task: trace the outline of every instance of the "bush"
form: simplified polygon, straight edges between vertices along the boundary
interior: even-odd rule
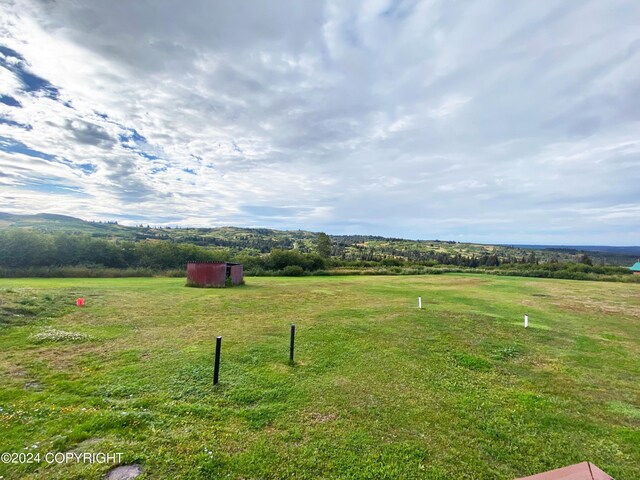
[[[179,278],[182,278],[186,276],[186,272],[185,269],[171,269],[169,270],[165,270],[162,274],[163,276]]]
[[[285,267],[282,271],[283,276],[298,277],[304,275],[304,269],[301,267],[297,265],[292,265]]]
[[[99,266],[64,266],[60,267],[40,267],[18,268],[6,268],[0,267],[0,278],[40,277],[51,278],[110,278],[133,277],[151,277],[157,275],[161,275],[165,272],[156,270],[140,268],[129,268],[125,269],[107,268]]]
[[[288,250],[274,249],[269,255],[265,257],[264,265],[266,270],[283,270],[289,266],[298,266],[304,270],[309,271],[314,271],[324,268],[325,264],[324,259],[317,255],[311,254],[302,254],[293,250]]]
[[[274,273],[270,271],[265,270],[261,268],[253,268],[255,269],[246,270],[246,268],[244,272],[245,276],[251,276],[260,277],[273,276]]]
[[[380,263],[381,266],[392,267],[399,267],[403,265],[402,261],[396,258],[394,258],[388,257],[390,258],[384,258]]]

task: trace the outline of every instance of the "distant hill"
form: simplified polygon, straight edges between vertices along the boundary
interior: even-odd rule
[[[29,215],[18,215],[0,212],[0,230],[18,228],[31,229],[47,233],[82,234],[97,238],[126,241],[167,240],[213,248],[226,248],[233,252],[245,252],[249,254],[267,253],[276,248],[289,249],[295,248],[301,252],[313,252],[318,232],[298,230],[286,231],[262,228],[219,227],[213,228],[181,228],[138,226],[123,226],[113,222],[88,221],[69,216],[44,213]],[[412,240],[365,235],[332,235],[333,249],[332,255],[341,259],[358,260],[379,260],[385,258],[407,259],[417,261],[438,260],[438,255],[459,255],[467,257],[495,256],[501,259],[520,260],[533,255],[541,261],[578,261],[585,252],[598,264],[631,265],[640,255],[640,247],[612,247],[529,245],[489,245],[433,240]]]
[[[120,238],[130,237],[133,232],[129,227],[121,226],[114,222],[110,222],[106,223],[86,221],[78,218],[64,215],[42,213],[31,215],[19,215],[4,213],[0,212],[0,228],[29,228],[50,233],[58,232],[63,233],[85,233],[96,237],[105,236],[105,237],[112,236]]]
[[[563,251],[567,251],[575,253],[582,252],[598,252],[622,255],[640,256],[640,246],[598,246],[576,245],[521,245],[504,245],[507,246],[512,246],[518,248],[542,250]]]

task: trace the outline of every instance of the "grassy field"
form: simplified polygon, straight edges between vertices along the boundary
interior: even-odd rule
[[[143,465],[143,478],[163,479],[260,478],[359,478],[510,479],[589,459],[619,480],[640,478],[640,285],[464,275],[403,277],[248,278],[246,286],[230,289],[189,289],[177,278],[103,279],[0,279],[0,452],[123,452],[122,463]],[[113,465],[78,463],[0,464],[0,478],[67,479],[101,478]],[[212,387],[215,336],[223,335],[221,384]],[[297,324],[296,364],[288,365],[289,324]],[[79,309],[72,304],[81,295],[88,305]],[[530,315],[530,329],[521,326],[524,312]],[[417,295],[422,295],[425,309],[417,310]]]

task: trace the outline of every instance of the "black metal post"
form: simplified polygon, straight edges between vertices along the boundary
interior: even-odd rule
[[[213,381],[214,385],[218,384],[219,380],[220,360],[221,349],[221,345],[222,337],[219,335],[216,339],[215,363],[214,366],[214,374]]]
[[[290,339],[290,363],[294,363],[294,352],[295,332],[295,324],[291,324]]]

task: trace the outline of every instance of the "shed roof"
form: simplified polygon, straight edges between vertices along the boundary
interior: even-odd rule
[[[640,272],[640,260],[633,265],[633,266],[629,268],[630,270],[635,272],[636,271]]]
[[[611,476],[606,473],[590,462],[583,462],[581,463],[545,472],[530,476],[520,478],[515,480],[613,480]]]

